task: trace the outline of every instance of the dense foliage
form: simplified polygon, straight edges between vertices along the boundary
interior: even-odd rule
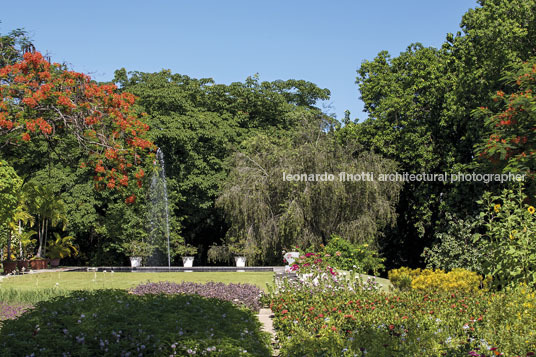
[[[91,356],[98,355],[107,356],[130,355],[184,355],[189,354],[231,356],[269,356],[268,338],[260,329],[259,323],[250,310],[240,309],[229,302],[216,299],[207,299],[194,295],[134,295],[118,290],[103,290],[94,292],[77,292],[68,297],[59,297],[47,302],[38,303],[33,309],[15,320],[6,320],[0,331],[0,356],[27,355],[62,355]]]
[[[485,279],[474,272],[463,269],[457,268],[447,272],[439,269],[435,270],[427,269],[410,269],[406,267],[400,267],[402,268],[390,270],[388,275],[391,283],[397,288],[401,290],[406,290],[411,289],[423,292],[464,293],[469,293],[488,288],[489,283],[491,279]]]
[[[377,251],[365,243],[363,244],[354,244],[339,236],[333,236],[323,250],[325,254],[329,254],[328,261],[330,265],[337,269],[344,270],[351,270],[361,273],[377,275],[384,269],[384,258],[379,257]]]
[[[324,118],[316,118],[301,112],[296,112],[297,119],[302,123],[289,135],[258,135],[243,143],[244,149],[233,157],[231,173],[216,204],[223,209],[230,224],[226,244],[233,245],[236,241],[243,242],[246,246],[260,248],[258,252],[250,250],[249,257],[263,263],[280,262],[282,251],[297,245],[303,247],[325,245],[333,234],[338,234],[353,242],[375,245],[381,229],[393,223],[395,218],[394,207],[401,184],[396,182],[381,182],[374,180],[339,180],[339,175],[373,172],[378,173],[389,173],[395,170],[395,163],[351,145],[344,146],[337,142],[333,129]],[[327,178],[329,174],[338,176],[332,180]],[[302,178],[311,176],[315,178]]]
[[[496,167],[518,167],[533,170],[529,159],[512,160],[532,145],[524,136],[530,137],[530,99],[522,95],[531,88],[531,66],[536,35],[534,1],[516,0],[479,1],[480,6],[468,11],[462,18],[460,31],[455,34],[448,34],[441,49],[427,48],[420,44],[412,44],[396,58],[384,51],[372,60],[364,62],[359,69],[357,78],[367,117],[362,123],[350,123],[340,131],[341,141],[359,141],[366,147],[398,162],[402,172],[455,173],[461,171],[488,170],[490,162],[484,159],[488,154],[495,155],[512,145],[510,156],[506,162],[504,155]],[[397,208],[398,217],[396,227],[386,233],[387,238],[383,243],[383,250],[389,266],[422,264],[421,251],[434,242],[434,236],[444,228],[445,213],[456,213],[461,218],[473,214],[477,207],[476,202],[484,191],[498,191],[497,185],[474,182],[421,182],[405,182]],[[508,107],[527,106],[527,113],[522,112],[519,125],[494,127],[493,118],[510,114]],[[493,132],[510,130],[496,148],[479,156],[489,138],[495,138]],[[504,100],[511,103],[501,109],[502,99],[497,101],[497,94],[505,93]],[[483,120],[477,111],[480,107],[490,109],[484,114],[489,119]],[[504,79],[514,66],[513,74]],[[519,84],[514,82],[524,75]],[[526,124],[521,124],[524,115]]]
[[[484,271],[493,277],[495,286],[515,285],[521,283],[536,287],[536,240],[534,239],[536,231],[536,225],[535,208],[526,203],[526,197],[520,185],[517,189],[507,189],[497,196],[486,193],[480,202],[483,207],[480,217],[486,229],[486,233],[478,236],[477,242],[486,256],[484,260]]]
[[[116,72],[115,81],[123,90],[134,94],[139,98],[138,103],[148,115],[152,139],[164,153],[172,215],[180,224],[181,234],[187,243],[200,247],[199,253],[204,261],[207,249],[211,244],[220,242],[227,228],[220,210],[215,207],[215,202],[227,177],[229,167],[227,161],[239,147],[243,140],[260,132],[278,132],[282,134],[296,125],[296,116],[292,114],[297,107],[307,112],[320,113],[314,105],[317,101],[329,99],[329,91],[318,87],[312,83],[301,80],[261,82],[257,76],[247,78],[244,82],[236,82],[229,85],[218,84],[209,78],[197,79],[167,71],[152,73],[133,72],[128,74],[123,69]]]
[[[5,66],[0,69],[0,133],[3,145],[14,144],[30,141],[33,135],[42,135],[50,142],[55,137],[61,137],[65,132],[73,134],[79,144],[87,149],[91,155],[90,159],[94,167],[97,185],[111,189],[129,185],[128,173],[141,163],[141,155],[144,150],[151,149],[153,144],[142,136],[150,129],[131,108],[135,100],[134,96],[128,93],[116,93],[115,85],[99,85],[93,82],[86,75],[66,70],[60,64],[51,64],[38,52],[26,52],[23,60],[15,64]]]
[[[18,256],[46,256],[46,243],[53,232],[73,237],[81,253],[71,263],[126,265],[129,244],[146,241],[148,234],[148,187],[159,166],[143,158],[158,146],[164,154],[169,201],[172,250],[176,264],[185,248],[197,254],[196,263],[205,264],[209,247],[215,247],[212,257],[230,261],[232,254],[246,254],[251,264],[280,264],[281,252],[297,245],[302,247],[328,245],[333,234],[339,234],[353,244],[368,245],[372,252],[379,251],[387,268],[427,265],[448,270],[463,267],[479,273],[490,273],[489,266],[504,267],[493,251],[525,252],[506,254],[512,272],[494,272],[498,286],[504,286],[509,273],[531,285],[530,274],[534,273],[531,242],[498,240],[504,227],[502,219],[483,220],[494,212],[478,203],[511,188],[509,183],[415,181],[409,182],[310,182],[285,180],[282,174],[360,172],[456,173],[460,171],[526,173],[524,206],[513,217],[522,218],[521,212],[534,203],[534,87],[535,0],[481,0],[462,17],[460,31],[447,35],[440,49],[412,43],[398,56],[382,51],[375,58],[361,62],[356,79],[365,108],[366,119],[352,122],[348,112],[342,125],[319,109],[320,101],[329,99],[330,91],[303,80],[260,81],[258,75],[225,86],[209,78],[196,79],[166,70],[155,73],[116,71],[113,83],[96,83],[83,74],[72,72],[35,52],[23,29],[0,36],[0,142],[3,158],[30,187],[43,187],[18,198],[17,214],[32,216],[10,221],[21,227],[18,233],[3,222],[0,242],[5,256],[9,240],[16,243]],[[46,204],[35,196],[57,196],[56,209],[45,213]],[[36,243],[29,235],[36,229]]]
[[[351,283],[329,277],[318,281],[315,286],[309,280],[285,281],[270,297],[270,305],[275,317],[274,325],[277,330],[282,355],[289,356],[315,355],[366,356],[496,356],[532,356],[536,350],[536,336],[533,330],[535,292],[525,288],[492,294],[478,291],[466,292],[437,292],[397,291],[390,293],[367,288],[357,282]]]

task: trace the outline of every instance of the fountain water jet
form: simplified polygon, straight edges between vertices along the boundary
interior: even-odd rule
[[[154,162],[154,170],[151,179],[151,183],[148,194],[148,217],[149,227],[148,242],[155,247],[152,255],[147,258],[147,266],[161,266],[165,265],[165,253],[167,249],[167,266],[171,267],[170,250],[169,213],[164,156],[162,150],[159,148],[156,153],[156,158]]]

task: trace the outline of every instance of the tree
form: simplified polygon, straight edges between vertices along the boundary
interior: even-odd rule
[[[382,52],[372,61],[364,62],[358,72],[357,80],[369,119],[361,123],[347,125],[339,131],[338,135],[344,143],[358,142],[365,147],[399,163],[401,171],[412,173],[442,173],[453,169],[454,157],[451,133],[440,120],[444,105],[444,97],[451,84],[450,77],[446,71],[444,57],[440,51],[432,48],[426,48],[419,44],[413,44],[399,56],[393,58],[386,52]],[[412,253],[421,251],[432,240],[434,227],[442,195],[446,190],[442,182],[405,182],[397,207],[398,216],[396,227],[387,229],[385,238],[382,242],[382,251],[387,257],[388,264],[401,265],[419,265],[420,256]]]
[[[19,200],[18,199],[20,189],[22,185],[22,181],[13,168],[4,160],[0,160],[0,224],[5,224],[13,215],[18,205]]]
[[[80,146],[84,147],[91,155],[89,161],[95,167],[95,177],[98,187],[111,189],[129,186],[129,175],[133,176],[142,161],[142,155],[153,149],[153,144],[144,138],[149,128],[133,108],[135,97],[128,93],[117,94],[115,84],[98,85],[90,80],[89,76],[67,70],[57,63],[51,64],[39,53],[26,52],[21,62],[0,68],[0,135],[3,145],[18,145],[31,140],[32,136],[41,135],[51,144],[54,138],[68,133],[73,134]]]
[[[227,244],[239,244],[258,248],[258,254],[248,257],[269,265],[280,262],[282,250],[298,245],[304,247],[326,243],[333,234],[338,234],[353,242],[375,244],[381,228],[394,222],[396,216],[394,210],[401,184],[396,182],[381,182],[377,180],[346,181],[337,179],[322,181],[287,181],[284,175],[305,174],[344,173],[357,174],[372,172],[376,174],[395,171],[396,165],[391,161],[352,145],[343,146],[337,142],[332,125],[323,117],[317,117],[303,110],[297,110],[292,114],[301,125],[289,134],[272,135],[260,134],[244,142],[242,150],[233,156],[231,173],[216,204],[223,209],[230,226],[226,239]]]
[[[63,223],[63,230],[64,230],[67,220],[64,203],[50,187],[30,183],[25,186],[28,198],[28,205],[31,212],[37,215],[38,229],[38,248],[36,256],[39,257],[45,257],[46,253],[46,244],[48,239],[48,235],[50,227],[56,227],[58,224]]]
[[[16,29],[11,31],[6,35],[0,35],[0,68],[5,67],[3,66],[11,65],[21,60],[23,51],[32,47],[30,40],[26,31],[22,29]]]
[[[318,87],[312,83],[300,80],[261,82],[257,76],[249,77],[243,82],[236,82],[229,85],[218,84],[209,78],[196,79],[184,75],[174,74],[167,70],[156,73],[127,72],[122,69],[117,71],[114,81],[124,91],[132,93],[139,98],[137,102],[148,114],[148,122],[151,127],[150,138],[163,152],[164,157],[171,216],[182,225],[181,233],[186,243],[206,247],[221,240],[227,228],[220,210],[214,204],[228,173],[228,159],[239,146],[243,140],[259,132],[286,131],[296,126],[295,117],[289,114],[297,107],[313,112],[320,112],[314,106],[317,100],[329,98],[329,91]],[[200,249],[201,260],[205,258],[206,250]]]
[[[475,111],[475,116],[483,119],[488,130],[488,135],[477,148],[478,157],[497,172],[519,172],[528,174],[531,182],[534,178],[536,166],[536,127],[534,119],[536,112],[536,99],[533,94],[536,89],[536,56],[529,61],[524,63],[511,72],[507,73],[505,80],[507,86],[512,87],[512,92],[508,94],[499,89],[494,99],[497,103],[493,108],[481,107]]]
[[[388,53],[382,52],[372,61],[364,62],[358,72],[357,81],[369,118],[362,123],[348,126],[341,131],[341,140],[356,140],[366,147],[400,163],[401,169],[412,172],[461,172],[471,170],[487,170],[475,157],[475,147],[490,136],[482,118],[473,116],[474,110],[479,107],[495,108],[493,99],[498,90],[510,94],[511,84],[501,80],[507,68],[513,65],[519,65],[533,56],[536,39],[536,0],[488,0],[478,2],[481,6],[468,11],[462,18],[461,31],[454,35],[449,33],[441,49],[424,48],[420,45],[412,45],[399,56],[391,58]],[[471,215],[478,209],[476,202],[485,190],[498,191],[499,185],[485,185],[478,183],[434,183],[423,182],[405,184],[397,210],[399,214],[396,229],[386,233],[385,250],[391,263],[395,265],[422,265],[420,254],[425,246],[430,246],[439,228],[438,224],[447,212],[462,216]]]
[[[11,245],[12,233],[10,224],[17,212],[17,208],[19,207],[21,185],[22,187],[22,181],[13,168],[8,165],[6,161],[0,160],[0,227],[5,226],[7,235],[7,260],[11,260]]]

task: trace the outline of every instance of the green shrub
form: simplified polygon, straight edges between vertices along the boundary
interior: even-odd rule
[[[486,233],[477,237],[477,241],[484,249],[489,258],[486,259],[484,268],[486,273],[492,275],[494,284],[501,287],[523,283],[536,287],[536,219],[535,208],[525,203],[527,198],[523,191],[522,183],[515,189],[505,189],[500,195],[495,196],[488,192],[483,195],[483,199],[478,202],[484,209],[480,216],[483,225],[486,229]]]
[[[373,289],[369,290],[355,285],[345,285],[329,280],[320,280],[314,287],[306,281],[282,281],[278,290],[269,293],[270,306],[274,314],[274,326],[279,338],[281,355],[286,356],[440,356],[527,356],[536,351],[536,338],[533,321],[536,317],[534,290],[526,289],[524,293],[507,291],[495,293],[480,290],[469,291],[425,293],[416,290],[400,291],[388,293]]]
[[[446,214],[444,226],[435,234],[435,241],[433,245],[424,249],[422,256],[423,256],[428,268],[440,269],[448,271],[458,268],[466,269],[481,274],[484,272],[483,265],[485,259],[484,248],[474,241],[478,236],[478,230],[481,229],[481,221],[477,218],[469,217],[466,219],[461,219],[448,213]]]
[[[324,253],[331,255],[328,260],[329,264],[336,269],[347,270],[353,270],[357,272],[366,274],[370,273],[376,275],[385,268],[384,267],[383,263],[385,259],[378,256],[377,252],[369,247],[368,244],[354,244],[343,238],[335,234],[324,248]]]
[[[405,290],[412,289],[427,293],[442,292],[475,292],[482,288],[487,288],[490,282],[490,278],[486,279],[476,273],[463,269],[455,269],[447,273],[440,269],[435,270],[429,269],[412,269],[405,267],[389,271],[388,275],[391,282],[395,287],[401,290]]]
[[[15,320],[5,321],[0,333],[0,356],[23,356],[27,355],[50,356],[60,356],[64,354],[74,356],[104,356],[149,355],[163,356],[197,354],[208,354],[220,356],[270,356],[269,335],[260,331],[260,324],[251,310],[238,308],[230,302],[214,299],[208,299],[193,295],[133,295],[121,290],[102,290],[93,292],[81,291],[74,292],[68,297],[59,297],[49,301],[38,303],[35,308]]]
[[[421,274],[421,269],[413,269],[405,267],[400,268],[391,270],[388,273],[388,278],[391,282],[395,288],[402,290],[407,290],[411,289],[411,284],[414,279]]]

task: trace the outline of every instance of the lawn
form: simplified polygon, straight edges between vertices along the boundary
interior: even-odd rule
[[[133,273],[89,272],[52,272],[46,273],[30,274],[19,276],[6,277],[0,281],[0,301],[9,302],[18,302],[35,303],[53,296],[62,295],[66,292],[74,290],[119,289],[127,289],[132,288],[142,283],[151,282],[166,281],[179,283],[184,281],[202,283],[213,281],[227,283],[246,283],[253,284],[265,290],[267,284],[271,284],[273,280],[273,272],[204,272],[182,273]]]

